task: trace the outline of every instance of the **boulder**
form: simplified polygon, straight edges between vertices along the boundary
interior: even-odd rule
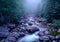
[[[42,39],[45,41],[49,40],[49,37],[47,36],[42,36]]]
[[[39,28],[35,27],[28,27],[26,30],[30,33],[35,33],[33,32],[39,31]]]
[[[15,32],[11,32],[13,33],[10,33],[9,37],[13,37],[18,38],[20,36],[19,33]]]
[[[0,29],[0,37],[7,37],[9,35],[9,31],[7,30],[10,30],[6,27],[1,26]]]
[[[16,38],[14,37],[9,37],[4,41],[7,42],[16,42]]]
[[[40,36],[44,36],[45,35],[43,31],[42,33],[41,31],[37,34]]]
[[[8,24],[8,28],[13,29],[14,29],[16,25],[12,23],[8,23],[7,26]]]
[[[50,35],[47,36],[52,40],[56,39],[55,38],[54,36]]]
[[[57,34],[56,39],[60,39],[60,35],[58,35]]]
[[[60,30],[59,28],[57,32],[59,32],[60,34]]]
[[[7,37],[9,34],[9,32],[0,32],[0,37]]]
[[[20,36],[20,37],[25,36],[25,33],[23,32],[18,32]]]
[[[13,32],[19,32],[19,30],[20,29],[16,28],[11,31]]]

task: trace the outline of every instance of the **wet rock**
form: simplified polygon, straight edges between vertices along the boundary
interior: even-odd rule
[[[3,32],[7,31],[7,33],[9,29],[8,28],[4,26],[0,26],[0,32]]]
[[[19,27],[19,31],[20,35],[21,33],[26,34],[27,33],[26,28],[22,27],[20,29]]]
[[[40,36],[44,36],[45,35],[44,32],[39,32],[38,35]]]
[[[48,36],[50,40],[54,40],[56,38],[54,36],[48,35]]]
[[[25,32],[26,30],[26,28],[25,27],[21,27],[21,32]]]
[[[59,32],[60,34],[60,30],[59,28],[57,32]]]
[[[9,37],[4,41],[7,42],[16,42],[16,38],[14,37]]]
[[[58,42],[55,40],[51,41],[54,42]]]
[[[40,30],[36,27],[28,27],[26,30],[30,33],[34,33],[35,32]]]
[[[40,26],[39,31],[43,32],[47,30],[47,28],[43,28],[41,27]]]
[[[28,22],[25,22],[25,25],[29,25]]]
[[[12,32],[19,32],[19,28],[16,28],[11,31]]]
[[[27,21],[25,19],[21,19],[19,22],[19,24],[25,23]]]
[[[35,22],[28,21],[28,25],[32,26],[34,23]]]
[[[22,32],[18,32],[20,36],[20,37],[25,36],[26,33]]]
[[[60,39],[60,35],[58,35],[57,34],[56,39]]]
[[[9,32],[0,32],[0,37],[7,37],[9,34]]]
[[[0,37],[7,37],[9,34],[8,28],[4,27],[0,27]]]
[[[4,42],[5,40],[6,39],[2,39],[0,42]]]
[[[20,34],[19,36],[19,33],[15,32],[12,32],[12,34],[11,32],[5,41],[6,42],[16,42],[16,39],[19,38]]]
[[[41,18],[38,20],[41,22],[46,22],[48,20]]]
[[[51,34],[50,33],[50,32],[46,30],[44,33],[47,35]]]
[[[13,37],[18,38],[20,36],[19,33],[15,32],[11,32],[13,33],[10,33],[9,37]]]
[[[7,26],[8,24],[8,28],[13,29],[14,29],[16,25],[12,23],[8,23]]]
[[[42,39],[45,41],[49,40],[49,37],[47,36],[42,36]]]
[[[32,26],[34,24],[32,23],[28,23],[28,25]]]

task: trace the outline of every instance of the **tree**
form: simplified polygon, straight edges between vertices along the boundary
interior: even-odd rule
[[[11,21],[18,21],[19,18],[20,18],[20,14],[22,14],[23,12],[21,8],[22,6],[21,6],[21,3],[19,3],[21,7],[19,8],[21,10],[21,12],[18,10],[18,2],[19,0],[0,0],[0,20],[1,22],[7,23],[7,22],[11,22]],[[2,19],[3,18],[3,19]],[[3,21],[2,21],[3,20]]]

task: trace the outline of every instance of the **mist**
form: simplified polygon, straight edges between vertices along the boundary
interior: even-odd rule
[[[47,0],[43,1],[45,0],[23,0],[23,6],[25,13],[25,14],[30,15],[36,15],[39,10],[40,14],[45,11],[47,4],[48,1]]]

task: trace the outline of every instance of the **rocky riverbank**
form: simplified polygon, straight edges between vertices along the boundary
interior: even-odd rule
[[[51,35],[52,31],[56,31],[53,29],[52,29],[51,25],[50,27],[51,23],[47,23],[47,20],[42,18],[36,17],[21,17],[21,21],[20,19],[17,24],[13,23],[9,23],[5,24],[2,26],[0,26],[0,42],[17,42],[19,38],[21,38],[28,34],[32,34],[36,32],[37,31],[39,31],[38,36],[39,36],[39,40],[35,42],[60,42],[60,35],[53,36]],[[60,29],[58,29],[58,33],[60,33]]]

